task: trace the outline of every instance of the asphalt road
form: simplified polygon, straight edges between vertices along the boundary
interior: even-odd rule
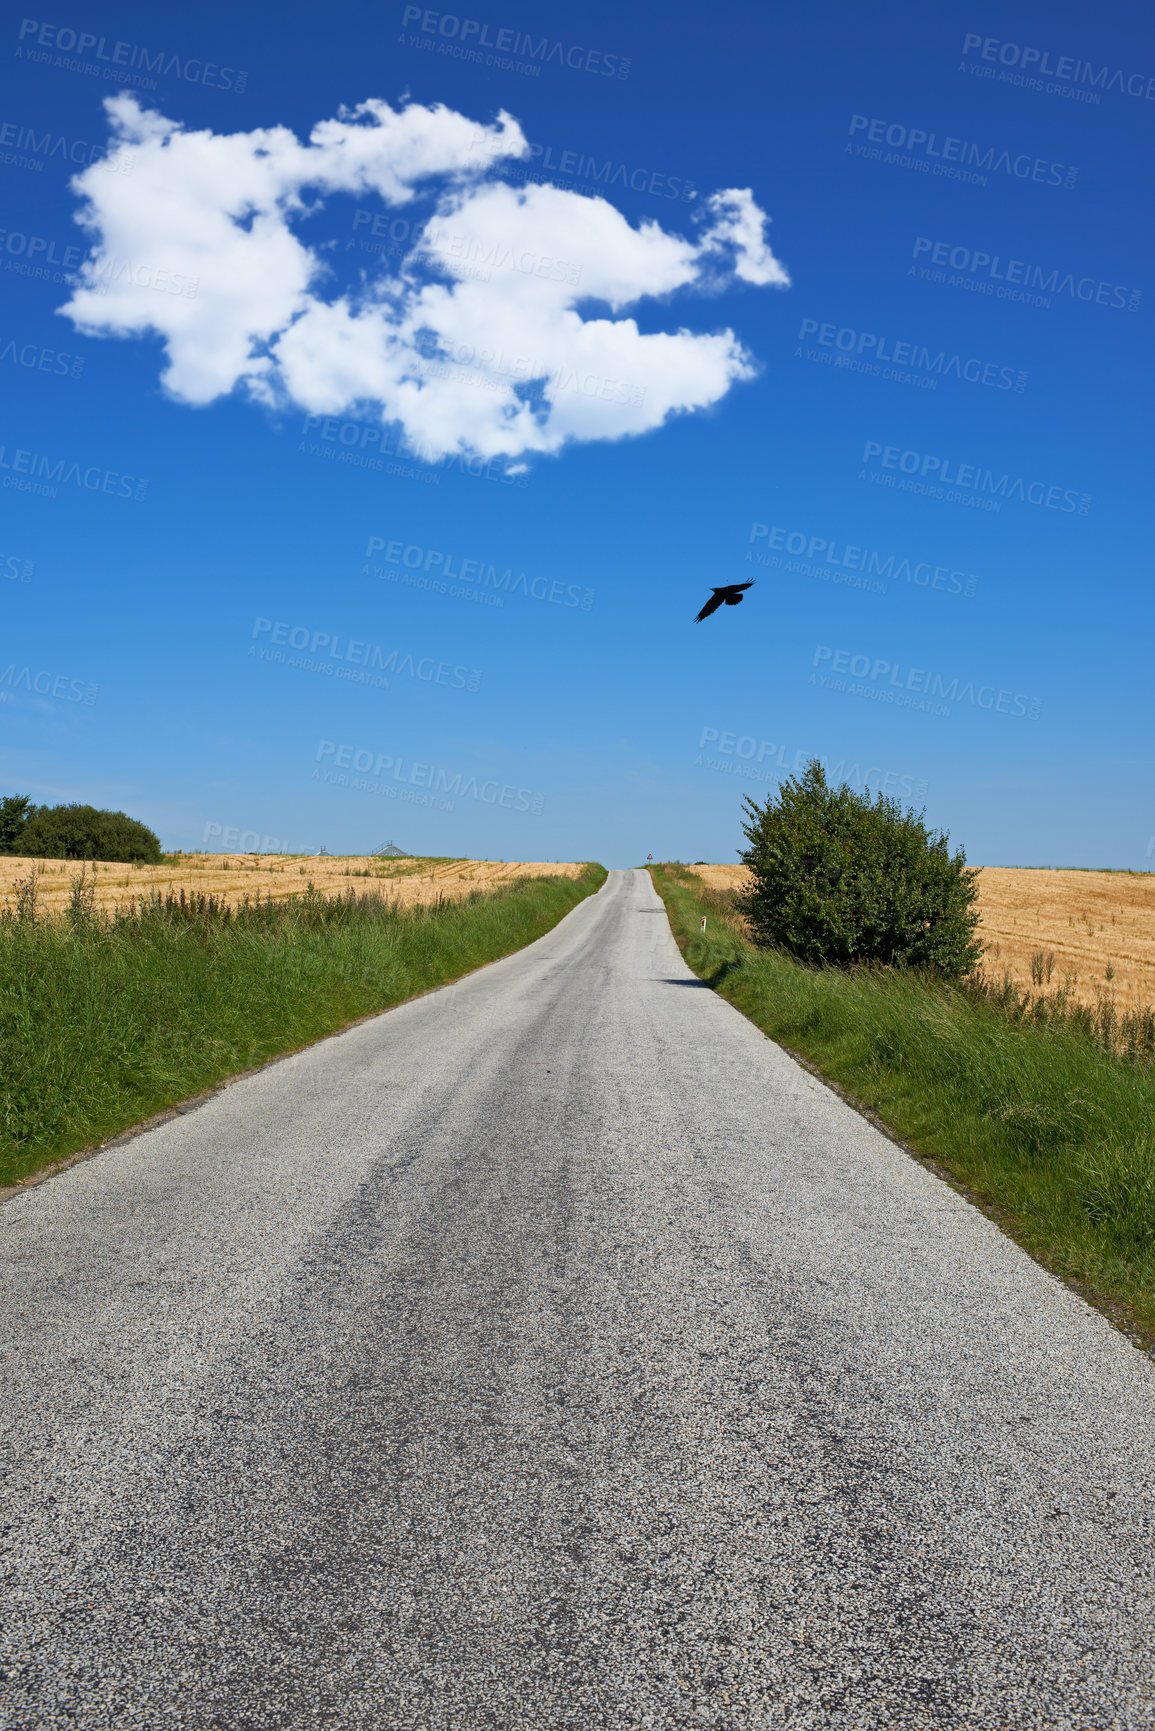
[[[234,1084],[201,1108],[72,1169],[0,1207],[1,1726],[82,1728],[480,1727],[1134,1727],[1155,1725],[1153,1606],[1155,1375],[1148,1359],[687,973],[647,877],[622,871],[529,950]]]

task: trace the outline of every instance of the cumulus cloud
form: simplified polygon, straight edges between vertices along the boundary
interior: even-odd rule
[[[767,219],[755,203],[750,189],[731,189],[713,194],[707,204],[716,219],[704,238],[704,245],[733,250],[735,274],[743,281],[760,286],[790,286],[790,279],[785,269],[772,253],[765,232]]]
[[[642,331],[630,308],[737,279],[753,286],[788,286],[789,278],[767,243],[764,218],[749,189],[719,191],[705,203],[694,239],[668,233],[653,221],[632,225],[610,203],[546,185],[511,186],[501,180],[502,165],[530,154],[522,130],[508,113],[484,127],[444,107],[370,101],[315,126],[306,145],[284,126],[231,134],[187,130],[123,93],[105,102],[113,132],[109,158],[73,179],[92,249],[63,313],[88,335],[160,334],[166,347],[163,385],[179,401],[202,406],[238,388],[266,404],[296,404],[317,415],[360,414],[400,424],[413,443],[435,457],[463,452],[511,458],[557,450],[569,440],[615,439],[652,430],[673,414],[709,406],[754,368],[733,332]],[[315,238],[319,217],[333,194],[352,194],[398,208],[425,201],[409,251],[396,265],[338,287],[332,244]],[[121,152],[131,152],[132,174],[108,173]]]

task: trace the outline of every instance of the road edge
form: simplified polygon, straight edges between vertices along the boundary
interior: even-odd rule
[[[532,948],[534,944],[555,933],[569,917],[603,892],[609,881],[609,870],[598,866],[605,874],[602,882],[562,915],[554,924],[525,943],[478,966],[380,1009],[352,1019],[312,1039],[282,1051],[256,1065],[231,1073],[208,1088],[173,1104],[102,1141],[46,1164],[16,1183],[0,1187],[0,1206],[77,1165],[204,1106],[230,1086],[256,1075],[326,1041],[440,991],[447,990],[468,978]]]

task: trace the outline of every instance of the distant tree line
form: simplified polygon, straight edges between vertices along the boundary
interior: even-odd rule
[[[100,809],[85,804],[35,805],[29,796],[10,795],[0,798],[0,854],[42,858],[148,863],[160,863],[161,855],[159,838],[147,826],[122,812]]]

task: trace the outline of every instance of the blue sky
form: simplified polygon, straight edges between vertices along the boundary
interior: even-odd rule
[[[1155,815],[1151,767],[1150,149],[1155,108],[1155,29],[1146,8],[955,4],[610,7],[471,3],[458,13],[393,5],[174,6],[15,16],[4,38],[3,352],[0,715],[3,790],[122,808],[154,825],[167,847],[238,845],[359,852],[393,838],[410,851],[515,858],[734,858],[744,794],[760,797],[806,757],[926,808],[977,863],[1152,867]],[[249,134],[282,127],[299,139],[371,99],[387,106],[370,181],[346,167],[374,116],[347,116],[325,171],[284,169],[296,190],[275,221],[226,209],[234,176],[269,168]],[[170,123],[163,144],[147,119],[115,154],[105,99],[119,91]],[[711,585],[752,579],[745,603],[692,623]],[[176,155],[195,134],[215,135],[206,168]],[[306,248],[317,270],[294,302],[291,277]]]

